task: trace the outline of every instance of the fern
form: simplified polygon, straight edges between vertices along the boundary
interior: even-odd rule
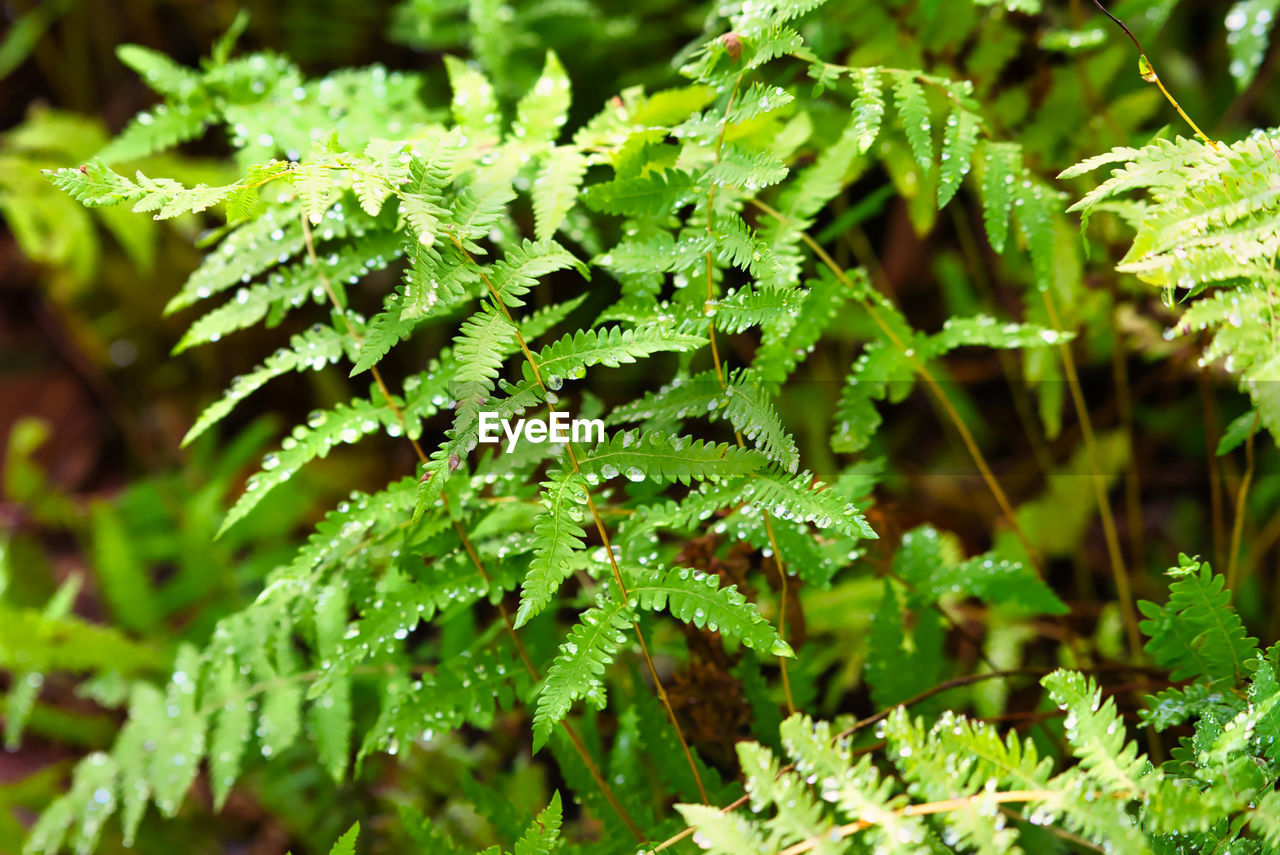
[[[666,610],[681,620],[731,638],[739,638],[748,647],[781,656],[793,655],[789,645],[778,636],[773,626],[733,588],[721,588],[714,577],[683,567],[638,580],[629,590],[637,599],[640,608],[656,611]]]
[[[534,533],[537,540],[536,553],[529,566],[529,572],[522,584],[521,604],[515,618],[515,624],[518,628],[544,609],[552,600],[558,587],[572,570],[575,552],[583,548],[583,532],[581,523],[586,496],[585,484],[579,474],[559,469],[544,486],[542,497],[543,509],[534,527]]]
[[[1045,830],[1114,852],[1262,850],[1280,839],[1274,816],[1280,710],[1276,649],[1260,649],[1220,577],[1190,558],[1175,569],[1168,606],[1141,605],[1149,657],[1174,683],[1152,676],[1145,705],[1122,685],[1113,609],[1049,624],[1092,593],[1029,553],[1074,558],[1139,432],[1167,413],[1119,395],[1121,430],[1096,436],[1081,412],[1082,447],[1062,427],[1060,380],[1097,373],[1064,357],[1147,371],[1120,347],[1151,338],[1130,289],[1092,286],[1043,167],[1079,156],[1082,138],[1145,138],[1159,92],[1125,88],[1118,47],[1034,1],[861,5],[853,16],[808,0],[733,3],[704,15],[660,4],[617,11],[571,0],[405,0],[392,29],[426,51],[421,75],[371,66],[311,78],[278,53],[231,55],[243,19],[196,68],[134,46],[119,53],[158,96],[114,141],[29,162],[0,151],[0,208],[23,245],[77,211],[74,245],[99,225],[141,258],[140,212],[199,242],[204,260],[167,301],[181,333],[174,354],[252,365],[196,417],[184,440],[191,471],[140,501],[163,544],[137,539],[121,513],[89,510],[31,474],[30,448],[8,452],[5,489],[39,522],[92,538],[106,604],[133,636],[72,616],[77,581],[35,606],[24,579],[0,604],[0,665],[9,670],[5,741],[61,727],[40,687],[58,672],[91,677],[83,692],[128,714],[109,748],[98,738],[31,831],[27,851],[93,850],[117,813],[126,844],[149,838],[148,806],[173,819],[204,768],[214,810],[223,810],[244,778],[273,806],[280,780],[303,781],[334,855],[354,855],[358,782],[391,768],[404,779],[397,822],[377,821],[378,846],[449,852],[511,844],[516,854],[678,847],[684,819],[698,847],[727,853],[1049,851]],[[1207,360],[1221,360],[1254,400],[1218,443],[1249,455],[1237,505],[1241,539],[1270,493],[1249,496],[1255,428],[1280,425],[1272,312],[1278,197],[1270,135],[1217,145],[1163,139],[1089,158],[1060,176],[1082,184],[1075,210],[1135,234],[1116,270],[1186,300],[1170,338],[1208,331]],[[926,427],[902,434],[886,408],[920,392],[954,426],[1007,521],[945,533],[927,524],[945,498],[949,516],[977,518],[985,504],[964,492],[897,501],[950,456]],[[1034,384],[1046,437],[1015,382],[1013,400],[1043,472],[982,457],[1007,437],[979,417],[1004,405],[962,383],[996,368]],[[238,484],[275,422],[232,432],[251,394],[305,371],[323,402]],[[609,426],[605,439],[488,444],[480,414],[510,421],[577,415]],[[1228,13],[1236,82],[1258,73],[1270,3],[1245,0]],[[1186,738],[1157,769],[1118,712]],[[159,513],[176,502],[209,513],[232,496],[210,555],[206,529]],[[231,147],[225,168],[211,169],[170,150],[210,136]],[[1066,670],[1023,684],[1061,663],[1043,634],[1115,681]],[[48,208],[12,216],[36,195],[17,181],[46,168]],[[968,716],[1031,716],[1031,738]],[[1264,557],[1233,542],[1233,574]],[[1137,30],[1158,28],[1173,5],[1156,3]],[[877,265],[873,240],[909,249]],[[1027,74],[1039,48],[1067,57]],[[630,82],[614,94],[598,69],[616,69]],[[13,803],[0,786],[0,849]],[[365,454],[317,465],[335,449],[358,445]],[[1082,493],[1079,474],[1098,474],[1101,491]],[[884,463],[919,452],[911,473]],[[1018,474],[1012,503],[998,483]]]
[[[1151,638],[1144,649],[1164,667],[1171,669],[1174,679],[1199,678],[1213,682],[1227,680],[1238,683],[1247,671],[1246,664],[1257,656],[1257,642],[1248,636],[1241,620],[1230,606],[1231,595],[1224,587],[1223,577],[1213,574],[1208,564],[1182,556],[1180,566],[1169,571],[1175,581],[1171,585],[1171,599],[1164,608],[1145,601],[1139,605],[1146,618],[1141,628]]]
[[[585,698],[599,709],[605,704],[605,690],[602,675],[607,665],[612,662],[627,639],[625,631],[632,619],[632,610],[627,604],[601,599],[585,612],[560,647],[561,652],[552,664],[540,689],[533,719],[533,744],[535,752],[545,745],[555,724],[563,719],[575,701]]]

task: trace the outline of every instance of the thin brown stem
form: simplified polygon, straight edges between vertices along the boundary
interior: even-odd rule
[[[1140,571],[1146,566],[1145,553],[1145,537],[1141,499],[1141,481],[1137,449],[1134,439],[1132,393],[1125,350],[1122,346],[1121,331],[1113,319],[1112,325],[1115,342],[1113,350],[1113,372],[1116,389],[1117,412],[1129,452],[1129,460],[1125,472],[1125,511],[1131,563]]]
[[[1166,99],[1202,140],[1215,149],[1219,148],[1218,144],[1204,133],[1194,121],[1190,118],[1170,92],[1165,88],[1148,56],[1137,38],[1129,28],[1118,18],[1114,15],[1098,0],[1093,0],[1094,4],[1108,17],[1122,29],[1137,49],[1141,60],[1144,65],[1142,69],[1144,79],[1156,84]]]
[[[1039,554],[1018,521],[1010,501],[993,472],[972,434],[945,392],[924,363],[920,361],[886,322],[868,299],[863,296],[844,271],[818,243],[803,230],[798,235],[845,287],[855,294],[864,309],[893,345],[900,350],[943,409],[946,416],[957,432],[1006,519],[1035,568],[1039,573]],[[785,222],[790,218],[758,199],[750,199],[752,204],[768,215]]]
[[[1055,793],[1047,790],[1020,790],[1003,792],[983,792],[970,796],[908,806],[890,812],[893,816],[908,817],[950,812],[980,802],[1002,804],[1014,802],[1045,801],[1055,797]],[[878,824],[875,820],[861,820],[833,828],[819,837],[815,837],[781,850],[778,855],[797,855],[814,850],[827,841],[837,841]]]

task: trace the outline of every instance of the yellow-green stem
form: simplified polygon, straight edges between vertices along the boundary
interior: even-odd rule
[[[1042,296],[1051,326],[1059,335],[1059,347],[1070,392],[1079,420],[1091,471],[1091,477],[1103,527],[1105,540],[1114,581],[1120,601],[1128,639],[1133,655],[1141,656],[1142,647],[1136,612],[1104,476],[1101,470],[1101,463],[1091,419],[1083,394],[1071,348],[1063,336],[1060,319],[1056,304],[1050,291],[1042,290]]]
[[[1247,508],[1246,505],[1248,493],[1254,473],[1254,437],[1260,421],[1260,412],[1254,418],[1245,444],[1246,460],[1246,468],[1240,483],[1236,501],[1228,569],[1226,576],[1226,586],[1233,591],[1238,581],[1237,574],[1240,547]]]

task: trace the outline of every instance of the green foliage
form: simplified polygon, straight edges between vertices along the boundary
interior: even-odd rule
[[[199,236],[202,261],[167,297],[176,361],[238,365],[187,422],[188,473],[80,504],[54,490],[34,461],[39,429],[14,430],[4,488],[32,519],[82,541],[108,624],[76,616],[80,574],[32,592],[10,582],[25,539],[0,540],[0,645],[7,748],[50,730],[45,682],[80,680],[82,694],[122,715],[84,745],[62,795],[42,794],[27,853],[151,845],[151,830],[206,811],[236,813],[238,795],[285,817],[315,804],[307,851],[383,851],[564,853],[666,850],[741,853],[982,851],[1263,852],[1280,847],[1280,653],[1250,636],[1264,609],[1237,611],[1224,577],[1184,555],[1164,606],[1127,600],[1157,590],[1145,568],[1137,429],[1166,419],[1131,405],[1126,340],[1160,360],[1147,306],[1119,281],[1093,288],[1048,169],[1140,134],[1162,102],[1117,75],[1133,58],[1047,3],[958,1],[865,3],[853,15],[814,0],[737,3],[691,13],[677,4],[407,0],[391,31],[428,54],[411,74],[375,66],[308,75],[277,52],[235,53],[243,17],[195,69],[136,45],[118,53],[159,98],[112,139],[63,114],[35,112],[0,153],[0,210],[28,255],[87,284],[107,234],[145,271],[159,235]],[[1135,236],[1116,267],[1185,306],[1164,342],[1197,332],[1253,401],[1216,442],[1220,456],[1245,446],[1247,473],[1237,478],[1228,577],[1252,585],[1262,559],[1239,544],[1276,489],[1249,496],[1258,426],[1280,435],[1274,307],[1279,156],[1267,131],[1240,141],[1125,144],[1065,171],[1106,248],[1124,228]],[[1227,12],[1228,75],[1243,89],[1260,71],[1276,3],[1244,0]],[[982,451],[1023,438],[983,419],[987,405],[1010,396],[1036,465],[990,468]],[[187,142],[231,147],[230,162],[211,169],[165,153]],[[1116,377],[1116,407],[1099,408],[1077,386],[1080,375]],[[1178,729],[1169,759],[1126,729],[1132,718],[1154,731]],[[1158,30],[1176,3],[1133,2],[1122,12]],[[244,427],[269,382],[282,419]],[[1124,475],[1128,501],[1121,545],[1108,491]],[[568,415],[605,428],[538,442]],[[939,531],[934,516],[981,518],[980,531]],[[937,495],[916,489],[971,464]],[[928,400],[947,427],[918,427]],[[380,802],[396,802],[396,822],[375,821]],[[1176,424],[1180,444],[1215,445]],[[10,798],[0,786],[0,849]],[[1064,387],[1080,410],[1066,429]],[[882,264],[870,239],[899,248]],[[981,385],[1004,374],[1012,395]],[[1116,575],[1098,573],[1104,543]]]
[[[1275,437],[1280,429],[1280,402],[1275,395],[1275,337],[1270,294],[1275,285],[1273,234],[1277,212],[1276,176],[1278,171],[1275,143],[1269,134],[1261,132],[1243,141],[1209,145],[1191,139],[1158,140],[1140,149],[1122,148],[1084,162],[1063,173],[1063,177],[1078,176],[1110,164],[1120,164],[1107,179],[1073,206],[1074,211],[1108,210],[1127,194],[1143,190],[1144,198],[1133,207],[1136,231],[1132,245],[1116,268],[1161,289],[1167,303],[1188,303],[1177,324],[1166,334],[1170,337],[1208,331],[1213,338],[1203,357],[1207,361],[1220,360],[1256,404],[1262,425]]]

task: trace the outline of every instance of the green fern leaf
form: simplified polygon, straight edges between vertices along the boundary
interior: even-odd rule
[[[225,659],[213,667],[213,674],[207,685],[214,696],[225,700],[217,712],[211,734],[209,751],[210,781],[216,810],[221,808],[240,774],[243,752],[251,737],[253,721],[253,710],[248,684],[238,673],[236,663]]]
[[[776,630],[734,586],[721,588],[717,576],[685,568],[675,568],[657,572],[640,579],[630,586],[629,593],[636,597],[640,608],[652,611],[666,611],[686,623],[720,633],[725,637],[740,639],[747,647],[777,656],[794,657],[791,647],[777,635]]]
[[[165,816],[173,818],[196,775],[205,752],[206,738],[206,721],[198,712],[196,705],[196,690],[201,671],[200,657],[195,648],[185,645],[180,648],[174,664],[174,672],[163,698],[157,693],[150,695],[139,715],[131,704],[130,717],[139,719],[152,734],[155,746],[150,758],[149,777],[154,789],[154,801]]]
[[[460,419],[469,411],[481,408],[492,393],[504,358],[516,348],[516,331],[502,314],[486,309],[477,313],[463,323],[454,344],[456,371],[453,378],[452,394],[459,402]]]
[[[638,431],[619,432],[580,458],[579,463],[583,476],[589,485],[623,476],[632,481],[648,480],[656,483],[677,482],[687,484],[695,480],[719,480],[737,477],[757,470],[765,464],[765,458],[757,452],[728,444],[700,440],[690,441],[686,438],[654,433],[642,434]]]
[[[336,841],[329,851],[329,855],[355,855],[355,846],[360,830],[360,823],[356,822]]]
[[[939,617],[931,610],[921,610],[916,615],[915,625],[909,632],[898,597],[891,582],[885,579],[880,605],[872,618],[868,639],[868,655],[864,675],[878,708],[892,707],[917,695],[940,682],[941,677],[943,634]]]
[[[617,178],[612,181],[593,185],[586,190],[583,196],[584,202],[594,209],[609,214],[640,218],[657,218],[668,214],[689,202],[694,183],[692,176],[687,172],[680,170],[669,170],[665,172],[651,172],[639,177],[629,178]]]
[[[933,171],[934,147],[929,106],[923,87],[917,82],[912,72],[890,72],[895,100],[901,122],[913,155],[917,163],[926,174]]]
[[[983,155],[983,190],[984,222],[989,242],[998,253],[1003,253],[1007,241],[1009,218],[1013,205],[1016,185],[1023,180],[1023,168],[1021,147],[1014,143],[987,143]]]
[[[562,819],[561,795],[556,791],[547,807],[543,809],[517,842],[512,855],[549,855],[558,842]]]
[[[1222,577],[1214,574],[1208,565],[1183,556],[1179,566],[1168,571],[1177,579],[1170,585],[1171,595],[1168,605],[1160,607],[1146,601],[1139,601],[1139,609],[1147,619],[1140,624],[1142,631],[1151,638],[1143,648],[1160,666],[1171,669],[1171,680],[1192,678],[1239,683],[1249,671],[1246,664],[1258,655],[1256,640],[1248,636],[1242,621],[1231,604],[1231,596]]]
[[[570,84],[563,67],[554,52],[548,50],[542,74],[518,104],[516,120],[513,129],[514,137],[532,146],[541,146],[554,142],[565,122],[571,98]]]
[[[164,54],[136,44],[124,44],[116,48],[116,54],[122,63],[137,73],[152,90],[160,94],[177,98],[184,98],[201,86],[201,76],[191,69],[181,65]]]
[[[972,156],[977,143],[981,122],[975,114],[963,109],[957,109],[948,116],[944,131],[937,196],[939,209],[944,207],[954,196],[964,178],[970,170]]]
[[[289,266],[268,277],[266,282],[239,287],[231,299],[192,322],[174,350],[180,352],[199,345],[217,342],[224,336],[251,327],[266,317],[275,322],[309,299],[324,303],[330,302],[323,285],[326,278],[330,284],[347,282],[370,271],[383,268],[399,254],[398,240],[392,233],[373,234],[360,243],[340,247],[320,260],[319,264],[302,263]]]
[[[1239,91],[1247,89],[1255,77],[1266,53],[1270,39],[1271,25],[1280,9],[1280,0],[1240,0],[1231,6],[1225,20],[1227,32],[1226,38],[1231,58],[1229,69]]]
[[[563,643],[540,688],[533,723],[533,749],[536,753],[547,741],[554,726],[567,715],[574,702],[585,698],[598,708],[603,708],[606,701],[602,673],[616,656],[620,646],[627,641],[626,631],[632,620],[632,610],[627,605],[601,599],[596,606],[584,612]]]
[[[399,424],[388,406],[357,398],[349,404],[341,404],[329,411],[314,411],[305,425],[296,426],[291,435],[282,442],[279,451],[264,458],[262,471],[249,478],[245,491],[228,513],[219,530],[219,535],[250,513],[272,490],[290,479],[307,462],[317,457],[325,457],[336,444],[352,444],[378,429],[399,431]]]
[[[885,111],[885,105],[880,74],[879,70],[874,68],[859,68],[850,70],[856,94],[853,106],[852,130],[859,152],[864,154],[869,151],[879,135]]]
[[[515,627],[520,627],[548,606],[560,585],[572,571],[574,555],[583,548],[582,507],[586,504],[587,492],[581,477],[571,471],[562,469],[550,473],[550,480],[544,483],[541,498],[543,509],[534,525],[535,553],[529,564],[529,571],[523,580],[521,600],[515,619]]]
[[[707,179],[716,185],[740,187],[751,192],[771,186],[780,182],[786,177],[789,171],[787,166],[769,152],[750,152],[734,144],[729,144],[724,147],[719,160],[707,173]]]
[[[595,365],[611,367],[632,363],[645,356],[664,351],[684,352],[697,349],[705,344],[705,339],[699,336],[673,334],[657,327],[625,330],[614,327],[601,330],[582,330],[566,335],[556,342],[543,348],[535,357],[540,375],[551,390],[556,390],[565,378],[578,379],[585,375],[585,369]],[[523,368],[526,382],[534,382],[533,369],[526,363]]]
[[[519,298],[528,292],[537,283],[539,278],[560,270],[575,268],[585,277],[588,273],[586,266],[578,259],[553,240],[531,242],[526,240],[520,245],[511,249],[503,259],[494,265],[490,273],[490,284],[500,300],[508,306],[517,307],[525,305]]]
[[[441,220],[447,216],[446,203],[442,194],[451,181],[453,166],[459,146],[459,133],[455,131],[437,134],[421,146],[410,162],[409,181],[400,192],[400,213],[413,229],[419,243],[428,247],[434,245]]]
[[[236,376],[222,398],[205,409],[183,439],[182,446],[186,445],[225,418],[238,403],[272,379],[293,371],[318,370],[342,357],[350,339],[328,326],[315,325],[309,331],[292,337],[289,348],[282,348],[247,374]]]
[[[163,104],[137,115],[97,156],[104,163],[110,164],[137,160],[171,148],[180,143],[194,139],[202,135],[214,117],[207,104],[195,103]]]
[[[328,682],[325,692],[310,705],[310,713],[317,750],[322,763],[336,783],[341,781],[348,767],[352,725],[352,702],[350,681],[345,678],[337,678]],[[347,588],[341,584],[332,584],[322,589],[316,598],[314,619],[316,640],[315,648],[319,656],[326,658],[338,652],[347,628],[348,609]]]
[[[475,145],[490,144],[497,139],[499,108],[493,86],[482,72],[455,56],[445,54],[444,61],[453,94],[452,113],[457,125]]]
[[[1071,332],[1062,332],[1031,324],[1003,323],[989,316],[980,315],[971,317],[952,317],[943,322],[943,330],[930,338],[927,350],[933,354],[940,355],[958,347],[967,346],[978,346],[1011,349],[1023,349],[1049,346],[1072,340],[1075,334]]]
[[[1137,795],[1143,788],[1142,780],[1153,768],[1144,755],[1139,755],[1136,743],[1127,741],[1125,728],[1111,696],[1105,699],[1091,680],[1076,672],[1060,670],[1044,678],[1042,682],[1056,703],[1068,712],[1065,728],[1066,737],[1075,750],[1087,775],[1111,790]]]
[[[534,183],[532,192],[536,239],[540,241],[548,240],[553,237],[575,204],[588,164],[587,158],[572,146],[561,146],[553,149],[544,159]]]

